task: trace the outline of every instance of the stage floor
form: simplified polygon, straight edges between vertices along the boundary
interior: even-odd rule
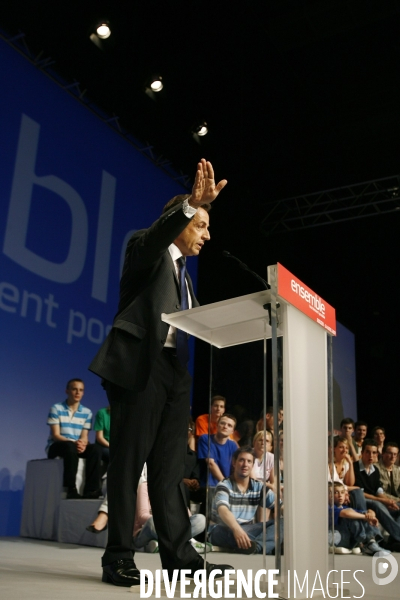
[[[22,538],[7,538],[0,538],[0,599],[8,600],[108,600],[116,598],[139,599],[139,594],[126,596],[130,588],[118,588],[101,582],[100,558],[104,550],[97,548],[80,546]],[[344,574],[344,581],[353,581],[350,585],[346,584],[350,597],[356,596],[361,597],[362,589],[353,579],[352,572],[356,570],[364,570],[356,575],[365,589],[364,600],[375,600],[380,597],[390,600],[400,600],[400,572],[391,584],[377,586],[372,579],[372,558],[361,556],[344,556],[336,555],[334,569],[349,571]],[[219,553],[212,553],[209,557],[210,562],[231,564],[235,569],[253,569],[253,572],[263,567],[261,556],[248,556]],[[146,568],[154,571],[162,567],[158,555],[137,553],[136,562],[139,568]],[[274,569],[274,557],[267,557],[266,569]],[[400,553],[392,556],[400,563]]]

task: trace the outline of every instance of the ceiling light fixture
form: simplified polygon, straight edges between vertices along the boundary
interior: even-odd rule
[[[206,122],[204,121],[196,128],[196,132],[198,136],[205,136],[208,132],[208,127]]]
[[[161,91],[162,90],[164,86],[163,87],[162,77],[160,76],[156,76],[158,77],[154,77],[150,84],[150,87],[152,91],[157,93]]]
[[[96,32],[97,36],[101,39],[105,39],[109,38],[111,34],[111,30],[108,23],[107,22],[103,22],[96,27]]]

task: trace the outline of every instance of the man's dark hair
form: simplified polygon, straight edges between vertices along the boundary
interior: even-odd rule
[[[399,446],[397,442],[392,442],[385,443],[383,449],[383,453],[386,452],[389,447],[394,447],[398,449],[399,451]]]
[[[355,429],[360,426],[364,426],[368,428],[368,426],[367,422],[363,421],[356,421],[354,425]]]
[[[354,421],[353,419],[349,417],[350,418],[345,418],[341,420],[340,427],[341,427],[346,424],[352,424],[354,428]]]
[[[237,460],[240,455],[244,453],[252,454],[254,463],[255,455],[253,448],[250,446],[242,446],[244,447],[239,447],[234,453],[232,456],[232,463]]]
[[[254,421],[250,420],[245,420],[238,424],[236,428],[237,434],[240,436],[238,441],[239,447],[242,447],[251,445],[254,433]]]
[[[215,395],[212,397],[211,404],[212,405],[217,401],[223,401],[224,403],[225,408],[226,406],[226,398],[224,396],[220,395]]]
[[[82,379],[78,378],[73,378],[69,380],[68,381],[66,385],[66,389],[69,389],[69,387],[71,383],[76,381],[84,384],[84,381]]]
[[[385,428],[381,426],[375,426],[372,430],[372,435],[374,435],[378,430],[382,430],[383,434],[385,434]]]
[[[377,443],[372,439],[367,439],[367,438],[363,441],[362,448],[362,452],[364,451],[367,446],[373,446],[377,448]]]
[[[164,207],[162,212],[163,214],[166,212],[171,208],[176,205],[181,203],[185,200],[189,198],[190,198],[190,194],[181,194],[174,197],[170,200],[167,203]],[[212,208],[211,204],[207,203],[201,205],[201,209],[202,207],[206,212],[210,212],[211,208]]]
[[[273,406],[271,405],[266,407],[266,414],[273,414]],[[259,420],[262,419],[263,419],[264,414],[264,410],[263,409],[260,413]],[[278,408],[278,413],[282,408],[280,405]]]
[[[234,421],[236,427],[237,421],[237,420],[235,416],[231,414],[227,413],[224,413],[218,420],[218,424],[222,418],[228,418]]]

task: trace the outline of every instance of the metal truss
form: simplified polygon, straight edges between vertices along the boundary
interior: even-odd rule
[[[271,202],[265,204],[266,214],[261,223],[261,231],[266,235],[270,235],[326,225],[385,214],[397,211],[400,216],[400,175],[390,177],[327,190],[310,194],[297,196]]]

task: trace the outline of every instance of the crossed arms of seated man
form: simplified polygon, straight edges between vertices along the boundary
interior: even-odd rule
[[[52,437],[55,442],[72,442],[76,444],[77,450],[79,454],[84,452],[89,442],[88,439],[88,429],[83,429],[78,440],[75,441],[68,438],[60,433],[60,424],[54,424],[50,425],[51,433]]]

